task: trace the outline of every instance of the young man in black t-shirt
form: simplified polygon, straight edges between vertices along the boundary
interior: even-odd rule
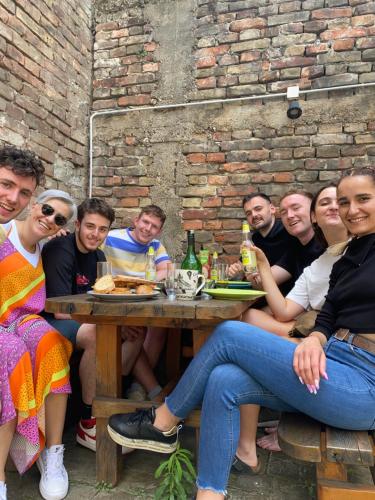
[[[42,256],[46,279],[46,287],[47,297],[54,297],[84,293],[91,289],[96,279],[97,271],[97,262],[106,260],[103,252],[98,248],[103,242],[107,235],[114,218],[114,211],[105,201],[95,198],[91,198],[84,201],[78,208],[75,233],[55,238],[43,246]],[[54,314],[44,313],[45,319],[63,335],[71,341],[75,347],[84,351],[80,362],[79,371],[82,389],[83,409],[81,417],[77,430],[77,441],[95,452],[96,422],[92,415],[92,401],[95,394],[95,368],[96,326],[91,324],[81,324],[71,318],[70,314]]]

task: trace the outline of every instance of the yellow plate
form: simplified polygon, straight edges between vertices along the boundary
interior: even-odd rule
[[[252,300],[262,296],[266,295],[266,292],[257,290],[227,289],[229,288],[216,288],[214,289],[206,288],[202,290],[202,291],[210,295],[215,298],[219,299],[228,300]]]

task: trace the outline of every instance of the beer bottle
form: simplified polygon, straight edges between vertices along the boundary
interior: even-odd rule
[[[211,274],[210,276],[212,280],[217,281],[218,279],[218,255],[216,251],[213,254],[212,262],[211,267]]]
[[[251,238],[250,230],[249,226],[247,222],[243,222],[242,229],[243,241],[241,247],[241,252],[242,262],[244,269],[245,273],[254,273],[258,272],[257,268],[256,253],[251,248],[253,245]]]
[[[185,270],[197,270],[200,274],[202,271],[202,266],[196,255],[195,250],[195,236],[193,230],[189,230],[187,233],[187,250],[186,255],[180,267]]]
[[[156,281],[156,271],[155,256],[155,252],[153,246],[150,246],[147,253],[146,261],[145,278],[148,280],[152,281]]]

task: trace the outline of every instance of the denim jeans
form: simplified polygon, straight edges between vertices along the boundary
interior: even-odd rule
[[[369,430],[375,428],[375,355],[332,337],[326,345],[327,367],[328,380],[321,379],[318,394],[312,394],[300,382],[293,369],[292,362],[296,344],[247,324],[235,321],[227,321],[220,325],[192,361],[175,389],[166,400],[167,407],[176,417],[185,418],[191,410],[202,403],[199,466],[197,484],[199,488],[225,493],[232,462],[235,454],[239,437],[239,405],[252,403],[278,410],[302,412],[318,420],[336,427],[355,430]]]

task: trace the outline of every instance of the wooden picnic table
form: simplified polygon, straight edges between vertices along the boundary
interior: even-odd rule
[[[96,466],[97,480],[114,485],[118,482],[121,466],[121,447],[116,445],[109,437],[107,430],[108,417],[114,413],[129,412],[137,408],[151,407],[151,402],[137,402],[121,399],[122,387],[121,362],[121,326],[168,327],[174,329],[168,337],[167,354],[169,376],[175,375],[179,365],[180,347],[179,328],[191,329],[193,337],[193,354],[194,356],[212,331],[214,326],[225,320],[238,319],[253,301],[215,300],[169,301],[165,298],[160,298],[135,302],[109,302],[98,300],[88,294],[50,298],[46,302],[45,310],[50,313],[60,313],[71,314],[73,318],[81,323],[97,324],[96,373],[96,396],[93,406],[93,412],[96,417]],[[199,427],[199,412],[195,411],[186,422],[195,427]]]

